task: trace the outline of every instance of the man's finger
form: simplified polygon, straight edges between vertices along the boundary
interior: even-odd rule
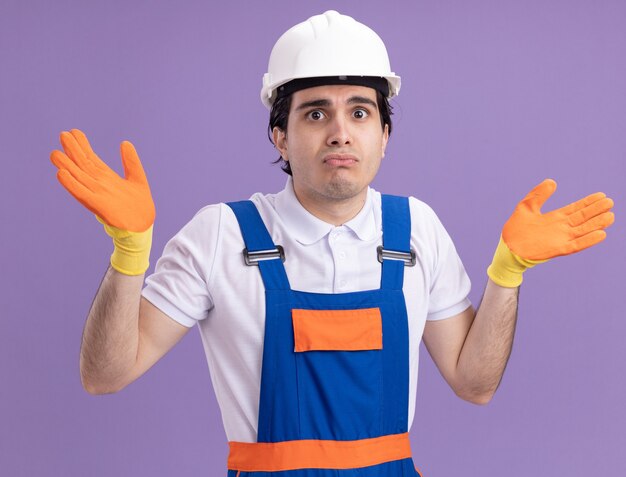
[[[611,212],[606,212],[596,216],[576,227],[572,231],[573,237],[579,237],[587,234],[595,230],[600,230],[606,228],[611,225],[614,221],[614,214]]]
[[[546,179],[531,190],[521,202],[527,206],[532,212],[539,213],[541,208],[550,196],[556,191],[557,185],[555,181],[551,179]]]
[[[583,208],[572,214],[568,218],[568,224],[572,226],[578,226],[590,219],[604,213],[609,211],[613,207],[614,203],[612,199],[608,198],[602,198]]]
[[[60,170],[65,170],[86,188],[93,192],[96,188],[96,184],[93,178],[84,171],[73,161],[65,154],[55,149],[51,154],[50,157],[51,162]]]
[[[94,196],[92,192],[75,178],[65,169],[60,169],[57,173],[57,178],[64,188],[84,206],[96,214],[96,212],[91,204]]]
[[[60,133],[60,141],[65,153],[77,166],[86,171],[89,170],[89,161],[84,151],[75,139],[73,135],[66,131]]]
[[[75,128],[70,130],[70,133],[80,145],[87,155],[95,155],[95,154],[85,134],[80,130]]]
[[[606,197],[606,193],[598,192],[597,193],[591,194],[577,201],[567,205],[557,210],[557,212],[563,213],[567,215],[571,215],[579,210],[584,208],[593,203]]]
[[[121,154],[125,177],[129,181],[137,183],[147,184],[147,179],[143,168],[135,148],[131,142],[127,141],[123,141],[120,146]]]
[[[85,134],[81,130],[77,129],[72,129],[71,134],[83,150],[91,163],[97,168],[108,171],[112,171],[109,166],[98,157],[93,150]]]
[[[596,230],[574,240],[568,243],[566,250],[566,252],[562,255],[566,255],[578,252],[597,244],[605,239],[607,234],[604,230]]]

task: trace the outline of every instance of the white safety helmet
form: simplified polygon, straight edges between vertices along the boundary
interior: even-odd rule
[[[269,110],[279,93],[279,88],[293,80],[309,78],[320,78],[308,84],[302,85],[290,91],[323,84],[359,84],[371,86],[367,79],[376,79],[385,86],[381,89],[389,99],[399,93],[401,78],[391,71],[388,55],[383,41],[373,30],[349,17],[332,10],[313,17],[292,27],[280,37],[273,47],[268,64],[268,71],[263,77],[263,86],[261,92],[261,100]]]

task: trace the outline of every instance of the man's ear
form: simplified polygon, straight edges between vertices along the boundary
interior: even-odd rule
[[[279,128],[275,126],[272,131],[272,136],[274,145],[281,155],[284,161],[288,161],[287,150],[287,141],[286,132]]]
[[[385,152],[389,137],[389,129],[388,124],[385,124],[383,132],[382,142],[382,146],[381,157],[385,157]]]

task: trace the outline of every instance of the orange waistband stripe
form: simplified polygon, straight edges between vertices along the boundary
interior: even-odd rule
[[[351,441],[317,440],[305,440],[287,441],[275,443],[257,443],[229,442],[230,451],[228,459],[228,469],[249,472],[273,472],[308,468],[329,469],[344,469],[359,468],[411,457],[410,443],[408,433],[404,433]]]
[[[295,348],[296,352],[319,350],[351,351],[362,350],[373,350],[382,349],[382,320],[379,308],[367,308],[365,309],[337,310],[320,310],[292,309],[292,316],[294,332]]]

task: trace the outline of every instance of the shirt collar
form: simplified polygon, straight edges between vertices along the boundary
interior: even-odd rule
[[[299,242],[305,245],[313,244],[325,236],[336,227],[316,217],[305,209],[298,200],[293,189],[293,179],[289,176],[285,188],[275,196],[275,207],[278,214],[293,237]],[[353,231],[360,240],[365,241],[373,240],[377,235],[377,228],[372,203],[373,190],[369,186],[364,206],[354,218],[342,225]]]

